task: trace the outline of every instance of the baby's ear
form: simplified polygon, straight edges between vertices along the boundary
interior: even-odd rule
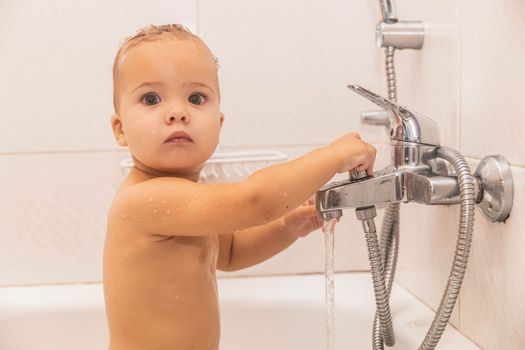
[[[122,125],[122,121],[120,115],[118,114],[114,114],[111,118],[112,129],[116,140],[119,145],[124,147],[127,146],[127,142],[124,133]]]
[[[221,129],[224,121],[224,117],[225,118],[223,113],[221,111],[220,116],[220,125]]]

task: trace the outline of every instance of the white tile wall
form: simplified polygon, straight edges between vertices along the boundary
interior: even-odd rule
[[[99,281],[101,277],[102,252],[107,214],[113,196],[122,177],[117,165],[121,159],[127,156],[126,152],[119,153],[115,152],[102,153],[98,152],[74,153],[66,153],[28,154],[0,156],[2,167],[0,174],[0,192],[2,196],[0,202],[2,243],[0,247],[0,285],[42,284],[87,281]]]
[[[374,46],[375,21],[377,17],[376,4],[368,1],[343,1],[327,2],[292,0],[284,2],[280,1],[202,0],[199,7],[200,19],[199,26],[201,35],[219,59],[222,101],[222,105],[226,118],[223,130],[222,144],[227,146],[250,145],[307,145],[324,143],[348,131],[359,129],[359,113],[363,110],[373,108],[372,104],[346,89],[348,82],[356,82],[375,90],[383,89],[384,84],[381,78],[382,60]]]
[[[480,158],[487,154],[504,154],[512,164],[525,166],[525,139],[523,135],[525,128],[525,111],[520,103],[525,99],[525,90],[522,85],[525,74],[525,66],[522,61],[525,56],[525,41],[522,36],[525,31],[525,2],[512,0],[491,1],[487,0],[460,0],[461,8],[461,99],[461,149],[469,156]]]

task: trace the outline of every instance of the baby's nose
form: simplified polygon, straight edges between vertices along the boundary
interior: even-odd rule
[[[179,121],[185,123],[187,123],[189,120],[188,114],[184,111],[180,111],[176,112],[173,112],[168,114],[167,122],[170,123],[176,122]]]

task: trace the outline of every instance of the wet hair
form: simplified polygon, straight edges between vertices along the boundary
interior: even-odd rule
[[[115,112],[117,112],[118,102],[117,96],[118,94],[118,80],[119,76],[118,67],[120,61],[123,55],[130,49],[146,42],[150,42],[165,39],[174,38],[184,40],[188,39],[197,41],[207,48],[214,60],[218,70],[219,67],[218,60],[207,46],[199,37],[195,35],[186,27],[180,24],[168,24],[159,26],[153,25],[139,29],[135,35],[125,38],[115,57],[113,65],[113,103]]]

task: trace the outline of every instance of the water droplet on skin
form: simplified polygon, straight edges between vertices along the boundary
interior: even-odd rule
[[[165,220],[166,218],[167,217],[162,217],[161,220]]]
[[[206,205],[204,208],[203,206],[203,211],[206,211],[207,209]]]
[[[151,195],[149,198],[150,203],[151,202],[153,201],[153,197]]]
[[[164,200],[163,199],[162,204],[166,204],[167,202],[168,201]]]
[[[171,210],[170,209],[166,209],[166,213],[169,214],[170,214]]]
[[[180,210],[180,208],[176,207],[175,210],[177,212],[181,211]]]
[[[286,197],[287,197],[287,192],[283,193],[283,196]]]
[[[154,214],[158,212],[157,208],[156,210],[155,208],[153,211]]]
[[[198,195],[196,194],[193,195],[194,198],[198,198]]]
[[[124,214],[120,214],[121,218],[125,218],[127,216]]]

